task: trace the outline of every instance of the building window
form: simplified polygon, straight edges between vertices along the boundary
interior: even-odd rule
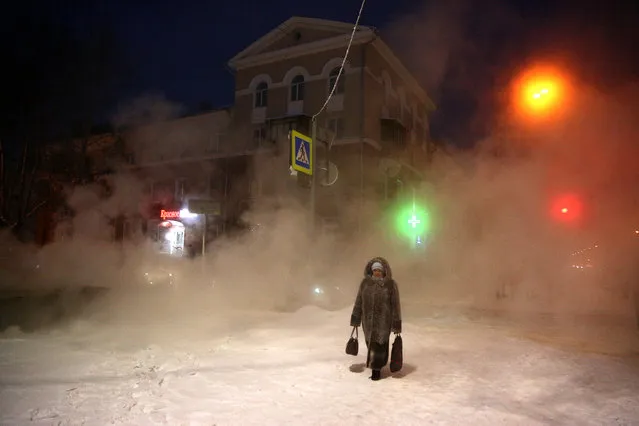
[[[257,85],[255,92],[255,96],[254,105],[255,108],[266,107],[268,103],[268,85],[266,82],[262,82]]]
[[[253,144],[258,147],[263,145],[263,144],[266,140],[266,128],[264,127],[258,127],[253,130]]]
[[[340,117],[335,117],[337,118],[332,118],[328,120],[327,128],[334,133],[335,137],[339,139],[343,137],[344,133],[344,119]]]
[[[392,147],[399,148],[404,148],[406,140],[406,130],[398,121],[391,119],[382,119],[381,128],[381,139],[383,142],[390,143]]]
[[[336,67],[330,72],[329,77],[329,85],[328,90],[330,94],[337,81],[337,85],[334,94],[342,94],[344,91],[344,86],[345,76],[343,71],[339,78],[338,82],[337,79],[340,71],[340,67]]]
[[[304,101],[304,89],[305,81],[303,75],[297,75],[292,79],[291,86],[291,94],[290,101]]]

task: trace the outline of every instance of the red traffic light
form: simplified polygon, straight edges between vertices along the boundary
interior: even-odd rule
[[[580,219],[582,217],[583,209],[583,204],[580,197],[574,194],[563,194],[553,199],[551,206],[551,216],[556,220],[566,222],[573,222]]]

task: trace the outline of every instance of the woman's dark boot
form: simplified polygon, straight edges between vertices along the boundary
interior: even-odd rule
[[[373,381],[377,381],[381,379],[381,371],[376,369],[374,369],[373,371],[372,369],[372,374],[371,378]]]

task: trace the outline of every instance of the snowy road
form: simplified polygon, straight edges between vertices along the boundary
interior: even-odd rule
[[[344,354],[350,311],[328,312],[311,307],[292,314],[226,312],[215,319],[210,316],[160,322],[124,320],[97,327],[96,320],[76,323],[69,329],[44,333],[24,334],[12,329],[3,334],[0,343],[0,425],[32,424],[53,425],[97,424],[244,425],[414,425],[437,424],[460,425],[542,425],[553,424],[590,425],[630,425],[639,423],[639,366],[635,358],[571,350],[526,339],[501,328],[469,322],[462,318],[405,318],[405,369],[396,376],[372,383],[362,365],[364,356],[353,358]]]

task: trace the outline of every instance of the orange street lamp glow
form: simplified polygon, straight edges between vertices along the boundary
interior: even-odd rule
[[[567,88],[567,79],[559,72],[553,68],[538,66],[524,72],[517,78],[514,84],[514,103],[517,107],[518,113],[526,118],[543,118],[554,117],[563,110],[568,99]]]
[[[557,87],[557,84],[551,81],[534,81],[528,83],[525,87],[525,100],[527,108],[532,112],[540,112],[547,111],[555,106],[558,100],[557,97],[559,91]]]

